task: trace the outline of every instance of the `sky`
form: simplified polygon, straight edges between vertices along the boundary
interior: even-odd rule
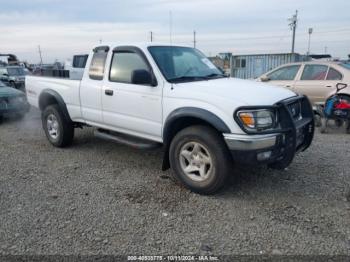
[[[15,53],[20,60],[35,63],[40,61],[38,48],[40,44],[44,63],[50,63],[56,60],[64,61],[73,55],[87,53],[93,45],[103,42],[141,42],[150,41],[150,34],[152,30],[154,41],[165,43],[170,42],[170,30],[172,34],[172,42],[176,44],[193,45],[193,31],[196,31],[197,48],[201,49],[207,56],[214,56],[220,52],[229,52],[237,54],[282,53],[291,51],[292,32],[290,29],[288,19],[298,10],[295,51],[302,54],[308,51],[308,28],[313,28],[310,45],[310,53],[330,53],[333,57],[346,58],[350,52],[350,0],[323,1],[319,0],[175,0],[102,0],[94,1],[76,0],[0,0],[0,53]]]

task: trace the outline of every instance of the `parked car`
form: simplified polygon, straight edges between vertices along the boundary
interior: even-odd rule
[[[25,79],[26,74],[22,66],[8,66],[6,67],[0,67],[0,80],[12,87],[15,88],[22,88],[24,87]]]
[[[339,83],[343,83],[348,85],[348,87],[342,90],[339,95],[350,101],[350,64],[340,62],[320,61],[311,61],[313,62],[292,63],[284,65],[272,70],[261,76],[257,79],[260,81],[271,83],[272,85],[284,87],[297,93],[306,95],[314,105],[319,104],[324,104],[326,100],[336,92],[336,85]]]
[[[29,110],[30,106],[26,98],[25,93],[22,92],[6,85],[2,82],[0,80],[0,120],[2,120],[4,116],[15,115],[19,117],[21,117],[25,115]]]
[[[190,47],[152,44],[106,45],[96,46],[89,55],[82,80],[76,80],[31,76],[26,77],[26,85],[28,102],[42,111],[42,125],[46,135],[51,144],[57,147],[63,147],[72,144],[75,127],[96,126],[96,135],[102,138],[124,143],[138,148],[164,147],[163,170],[172,168],[176,177],[192,191],[204,194],[214,193],[224,185],[233,164],[267,164],[273,168],[283,169],[291,163],[295,154],[308,148],[313,139],[314,125],[312,109],[308,99],[304,96],[298,96],[292,91],[255,82],[225,77],[216,66],[198,50]]]

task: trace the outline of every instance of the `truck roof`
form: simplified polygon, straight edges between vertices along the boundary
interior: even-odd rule
[[[187,47],[191,47],[193,46],[186,45],[180,44],[182,45],[176,44],[167,43],[161,42],[163,43],[157,42],[108,42],[99,44],[93,46],[93,48],[104,46],[109,46],[107,47],[113,48],[119,46],[133,46],[138,47],[143,49],[147,49],[148,47],[155,46],[176,46]]]

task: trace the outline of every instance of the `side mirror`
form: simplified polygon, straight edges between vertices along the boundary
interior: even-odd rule
[[[2,75],[8,77],[10,76],[6,73],[5,73]]]
[[[260,76],[260,80],[263,82],[267,82],[270,81],[270,78],[266,76],[262,76],[261,78]]]
[[[145,85],[149,85],[153,86],[155,85],[153,79],[153,78],[150,72],[146,70],[142,69],[138,70],[135,70],[132,72],[131,79],[132,84]]]

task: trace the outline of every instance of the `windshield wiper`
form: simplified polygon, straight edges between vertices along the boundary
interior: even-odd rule
[[[224,77],[222,78],[226,77],[228,77],[224,74],[213,73],[205,76],[204,75],[205,78],[210,79],[216,77]]]
[[[168,81],[172,83],[181,82],[191,81],[206,80],[222,77],[222,78],[227,77],[227,76],[223,74],[213,73],[212,74],[201,76],[182,76],[168,79]]]
[[[200,76],[179,76],[181,77],[177,77],[168,79],[168,81],[172,83],[176,82],[180,82],[185,81],[183,82],[190,81],[194,81],[199,80],[206,79],[206,77]]]

